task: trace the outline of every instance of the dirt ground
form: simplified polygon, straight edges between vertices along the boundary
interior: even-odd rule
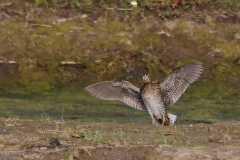
[[[195,159],[212,159],[216,160],[225,159],[231,159],[235,160],[240,158],[240,122],[236,121],[230,121],[211,124],[202,124],[183,126],[174,126],[168,127],[151,125],[106,123],[84,123],[75,121],[69,122],[62,121],[34,120],[4,119],[0,119],[0,159],[62,159],[124,159],[176,159],[180,160]]]

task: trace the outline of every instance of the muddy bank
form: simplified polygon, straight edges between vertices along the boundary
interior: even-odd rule
[[[64,90],[78,90],[90,84],[105,80],[120,79],[130,81],[137,86],[141,84],[141,75],[148,72],[155,81],[162,81],[170,70],[177,66],[190,61],[202,61],[206,67],[202,77],[187,90],[202,97],[224,97],[230,98],[239,96],[239,82],[240,73],[238,72],[240,55],[239,48],[239,3],[234,1],[228,3],[220,1],[187,1],[174,1],[170,3],[149,1],[139,2],[138,6],[134,7],[126,1],[113,1],[109,2],[101,1],[85,1],[81,3],[77,1],[15,1],[10,2],[6,0],[1,2],[0,35],[0,58],[1,90],[8,92],[17,92],[38,93],[43,91]]]
[[[158,160],[182,160],[193,159],[200,160],[219,159],[223,159],[234,160],[239,159],[240,152],[238,147],[224,147],[220,148],[208,147],[173,147],[164,145],[154,146],[149,146],[131,146],[113,147],[115,148],[109,147],[82,147],[75,151],[69,158],[84,159],[103,159],[101,160],[108,159],[117,159],[121,160],[128,159],[139,160],[137,159]]]
[[[47,146],[33,146],[29,147],[29,154],[25,154],[22,158],[26,159],[66,159],[73,160],[77,159],[82,160],[99,160],[114,159],[123,160],[128,159],[137,160],[141,159],[154,160],[181,160],[192,159],[199,160],[220,159],[235,160],[239,159],[240,153],[238,147],[224,147],[220,148],[208,147],[174,147],[163,145],[155,146],[151,146],[148,145],[144,146],[130,146],[108,147],[104,147],[80,146],[69,150],[67,155],[62,153],[69,149],[52,149]],[[10,156],[0,155],[0,158],[10,159],[14,159],[14,156]],[[30,149],[39,150],[37,153],[31,153]]]
[[[149,125],[131,124],[127,123],[123,124],[111,123],[90,123],[58,121],[40,120],[42,121],[32,120],[6,119],[0,119],[0,148],[1,158],[18,159],[79,159],[145,159],[221,159],[238,159],[240,155],[239,143],[240,139],[240,122],[234,121],[230,121],[212,124],[204,124],[181,126],[173,126],[169,127]],[[59,140],[51,140],[54,137]]]

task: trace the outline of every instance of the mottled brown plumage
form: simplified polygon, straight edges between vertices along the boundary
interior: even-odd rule
[[[149,75],[143,75],[143,85],[140,89],[136,87],[130,83],[126,81],[109,81],[97,83],[90,86],[85,89],[89,94],[98,98],[108,100],[119,100],[132,107],[141,110],[148,111],[153,123],[159,123],[165,125],[173,125],[175,121],[177,116],[166,112],[166,108],[170,105],[174,104],[180,97],[184,92],[188,86],[192,83],[199,77],[203,70],[203,66],[201,62],[192,62],[184,65],[180,67],[173,69],[166,78],[161,84],[152,83]]]

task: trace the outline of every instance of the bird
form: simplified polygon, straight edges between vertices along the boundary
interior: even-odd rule
[[[118,80],[100,82],[89,86],[84,89],[89,94],[98,98],[106,100],[118,100],[136,109],[146,111],[148,112],[152,119],[152,124],[160,125],[169,126],[174,124],[177,118],[177,116],[167,112],[166,110],[169,105],[173,105],[180,97],[184,93],[188,86],[196,80],[202,73],[204,69],[202,62],[198,61],[185,64],[179,67],[173,69],[167,76],[165,80],[161,83],[155,83],[151,82],[151,77],[147,74],[142,76],[143,81],[143,85],[139,89],[128,81]]]

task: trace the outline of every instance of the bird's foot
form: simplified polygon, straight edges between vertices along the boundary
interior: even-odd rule
[[[154,125],[156,121],[154,120],[156,119],[152,118],[152,124]]]
[[[163,116],[162,126],[163,125],[164,127],[165,120],[165,116]]]

